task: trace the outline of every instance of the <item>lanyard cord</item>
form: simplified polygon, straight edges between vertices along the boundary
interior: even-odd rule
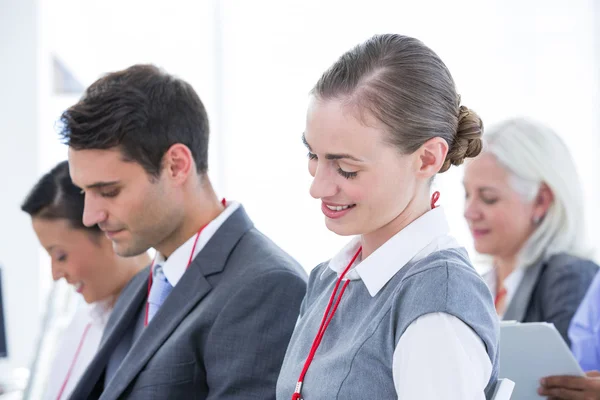
[[[199,237],[205,226],[197,232],[193,246],[186,268],[187,269],[190,265],[192,261]],[[152,284],[153,280],[152,276],[154,264],[154,259],[153,261],[150,270],[148,281],[148,287],[147,291],[148,293],[148,299],[149,297]],[[149,303],[150,302],[146,301],[146,308],[145,313],[144,326],[147,327],[148,325],[149,307]]]
[[[186,269],[190,266],[193,260],[195,251],[197,244],[199,238],[202,231],[206,228],[207,224],[200,228],[196,235],[192,250],[190,254]],[[155,260],[153,260],[151,265],[150,270],[148,281],[147,294],[148,292],[147,298],[149,298],[151,288],[153,279],[152,276]],[[147,300],[146,305],[144,324],[145,328],[148,326],[149,304]],[[221,201],[221,204],[225,207],[227,207],[227,201],[224,197]]]
[[[57,400],[60,400],[63,394],[67,384],[70,378],[75,365],[76,365],[77,360],[89,330],[92,324],[88,323],[85,328],[72,361],[65,378],[63,384],[62,384],[57,397]]]
[[[302,386],[305,376],[314,358],[315,354],[330,323],[340,303],[342,297],[350,281],[346,280],[334,305],[332,311],[331,308],[333,303],[338,289],[343,279],[362,251],[362,245],[356,253],[343,272],[337,280],[333,291],[322,319],[318,332],[313,341],[312,347],[306,360],[302,371],[298,380],[292,400],[300,400]]]

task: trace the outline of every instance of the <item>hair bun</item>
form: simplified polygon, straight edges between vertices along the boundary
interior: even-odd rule
[[[464,106],[460,106],[459,109],[457,132],[453,143],[450,148],[440,172],[444,172],[449,169],[451,165],[457,166],[462,164],[466,158],[471,158],[476,156],[482,151],[482,142],[481,138],[483,131],[483,124],[480,118],[475,112]]]

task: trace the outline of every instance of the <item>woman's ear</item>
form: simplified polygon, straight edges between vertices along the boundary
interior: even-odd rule
[[[419,161],[418,175],[426,179],[430,178],[437,174],[441,168],[445,160],[449,147],[447,141],[440,137],[434,137],[426,142],[417,150],[418,154],[418,163]]]
[[[546,183],[542,183],[535,198],[533,214],[533,221],[536,225],[543,219],[554,200],[554,196],[552,191]]]

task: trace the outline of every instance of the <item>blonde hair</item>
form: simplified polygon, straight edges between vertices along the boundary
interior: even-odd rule
[[[534,200],[542,184],[546,184],[552,192],[554,199],[542,220],[519,252],[517,264],[521,267],[529,266],[539,260],[546,260],[557,253],[566,253],[581,257],[588,257],[590,252],[586,242],[582,190],[578,174],[568,148],[558,135],[546,126],[526,118],[513,118],[491,127],[483,137],[484,151],[495,156],[498,161],[511,175],[510,182],[513,189],[527,201]]]

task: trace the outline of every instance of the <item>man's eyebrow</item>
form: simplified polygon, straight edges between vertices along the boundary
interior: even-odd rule
[[[114,185],[119,183],[119,181],[109,181],[107,182],[97,182],[86,186],[85,189],[88,189],[101,188]]]

